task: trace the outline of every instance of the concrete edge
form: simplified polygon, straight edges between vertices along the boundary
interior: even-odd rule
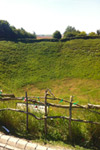
[[[0,132],[0,150],[3,148],[6,150],[6,149],[9,150],[68,150],[68,149],[62,148],[64,149],[58,148],[53,148],[46,146],[41,145],[36,143],[33,143],[24,139],[19,139],[21,138],[14,137],[10,135],[5,135],[5,134]],[[69,150],[72,150],[70,148]]]

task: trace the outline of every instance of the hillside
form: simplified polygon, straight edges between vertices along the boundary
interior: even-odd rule
[[[80,39],[63,42],[59,41],[59,42],[39,42],[34,41],[33,43],[23,42],[0,41],[0,90],[2,89],[4,93],[14,93],[16,97],[24,97],[26,90],[29,96],[36,96],[36,100],[39,96],[43,96],[46,88],[50,88],[52,92],[55,96],[60,98],[69,100],[71,95],[74,95],[73,100],[74,104],[89,104],[87,103],[96,104],[100,104],[100,43],[100,39],[87,39],[89,40],[81,39]],[[27,133],[26,128],[26,114],[20,114],[17,112],[7,111],[3,111],[0,116],[0,131],[3,131],[2,126],[6,127],[10,130],[12,135],[29,139],[35,140],[40,142],[45,140],[44,129],[44,120],[37,120],[30,116],[29,119],[29,129]],[[84,146],[88,148],[92,147],[92,149],[97,146],[100,150],[100,126],[96,124],[88,124],[72,122],[71,125],[74,145]],[[53,141],[55,144],[63,142],[63,144],[69,143],[69,121],[62,119],[51,119],[47,121],[48,133],[47,139],[52,145]],[[100,119],[99,110],[93,109],[94,114],[86,109],[73,109],[72,117],[77,119],[81,119],[99,122]],[[50,105],[49,110],[49,116],[58,116],[60,115],[65,116],[69,116],[69,110],[65,109],[52,107],[52,109]],[[1,102],[0,107],[3,108],[16,108],[16,100],[14,101],[9,101]],[[54,103],[60,104],[61,101],[54,101]],[[34,114],[38,116],[42,116],[42,114],[37,114],[35,111]],[[48,100],[48,102],[53,102],[52,100]],[[66,104],[64,101],[61,105]]]
[[[18,42],[4,41],[0,41],[0,88],[7,89],[16,89],[24,87],[29,85],[33,85],[36,87],[40,88],[40,89],[49,87],[49,85],[57,80],[61,82],[64,79],[70,79],[74,78],[88,80],[99,80],[100,78],[100,39],[90,39],[86,40],[80,39],[76,39],[78,40],[72,40],[65,42],[42,42],[26,43]],[[44,83],[41,86],[40,83]]]

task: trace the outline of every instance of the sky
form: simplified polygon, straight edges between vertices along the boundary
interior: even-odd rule
[[[0,20],[4,20],[8,21],[11,26],[15,26],[17,29],[22,27],[23,28],[28,32],[32,33],[34,32],[37,34],[52,34],[57,30],[61,32],[63,34],[67,27],[68,26],[76,27],[75,28],[76,30],[85,31],[86,33],[95,32],[99,29],[100,29],[100,0],[0,0]]]

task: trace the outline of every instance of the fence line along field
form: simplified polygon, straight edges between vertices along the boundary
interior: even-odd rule
[[[48,139],[50,125],[49,122],[54,122],[54,120],[56,120],[61,119],[62,125],[62,127],[60,123],[60,127],[63,128],[63,122],[66,122],[63,120],[67,120],[67,122],[66,127],[68,131],[67,132],[69,133],[65,133],[63,134],[68,134],[69,140],[72,141],[73,141],[73,122],[77,122],[84,123],[92,125],[92,124],[97,126],[99,125],[100,127],[100,121],[96,119],[92,118],[89,120],[85,119],[84,112],[85,113],[89,115],[89,114],[93,113],[95,116],[98,115],[100,116],[100,110],[99,112],[100,106],[100,105],[86,104],[88,105],[79,105],[78,102],[74,102],[74,100],[73,96],[70,96],[70,98],[66,100],[66,99],[59,98],[55,97],[51,91],[52,90],[47,89],[45,92],[44,96],[39,96],[41,97],[35,96],[28,96],[27,92],[26,92],[24,97],[15,97],[15,95],[13,94],[5,94],[1,92],[0,95],[0,102],[2,106],[0,109],[0,118],[6,117],[4,116],[3,116],[2,112],[9,112],[7,111],[19,112],[25,114],[26,114],[25,121],[26,131],[29,131],[30,126],[29,122],[29,118],[30,116],[33,117],[39,121],[45,122],[42,129],[45,134],[44,135],[45,139]],[[60,113],[57,114],[57,109],[60,109]],[[77,116],[77,110],[78,112],[78,118],[72,118],[76,116]],[[15,103],[15,105],[12,109],[12,103]],[[6,107],[5,107],[5,103],[6,103],[8,102],[8,104],[6,104]],[[10,126],[8,126],[8,127],[10,131]],[[53,110],[55,113],[52,114]],[[67,103],[68,105],[65,104]],[[41,110],[42,107],[42,112]],[[62,110],[64,109],[65,111]],[[59,127],[59,122],[58,125]],[[11,101],[11,105],[10,103]],[[16,119],[15,117],[14,119]],[[82,119],[83,117],[84,119]],[[57,120],[56,122],[58,122]],[[53,126],[52,124],[51,126]],[[78,132],[77,134],[79,134]],[[48,102],[49,101],[51,102]],[[53,103],[54,102],[56,103]],[[21,109],[18,109],[19,108]],[[31,125],[32,127],[32,124]]]

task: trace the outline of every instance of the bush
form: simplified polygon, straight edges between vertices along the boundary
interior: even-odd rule
[[[91,147],[100,149],[100,125],[92,124],[87,124],[88,137],[89,137],[87,145],[90,147],[91,145]],[[93,113],[89,113],[87,116],[87,119],[91,121],[94,121],[95,119],[95,122],[99,122],[100,120],[100,115],[98,114]]]
[[[61,39],[61,33],[59,31],[55,31],[53,34],[53,38],[57,39]]]

